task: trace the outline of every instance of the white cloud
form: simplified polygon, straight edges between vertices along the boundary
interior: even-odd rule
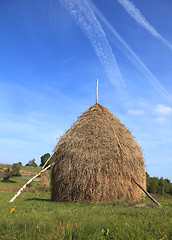
[[[172,112],[172,108],[168,106],[162,104],[158,104],[155,109],[155,113],[159,114],[160,115],[165,115],[166,116],[171,114]]]
[[[134,18],[136,21],[138,23],[143,27],[153,36],[158,39],[164,44],[170,48],[172,51],[172,45],[158,33],[156,29],[148,22],[142,14],[131,1],[127,0],[118,0],[118,2],[122,5],[132,18]]]
[[[157,118],[156,117],[155,122],[161,123],[163,123],[168,119],[166,117],[162,116]]]
[[[128,109],[128,113],[131,115],[137,116],[145,114],[146,113],[142,110],[136,110],[130,109],[129,111]]]

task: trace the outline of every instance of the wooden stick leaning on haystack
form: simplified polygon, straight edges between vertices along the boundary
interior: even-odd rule
[[[141,185],[134,179],[132,179],[136,184],[137,186],[141,188],[146,195],[154,202],[159,206],[161,207],[161,204],[154,199]]]
[[[53,152],[53,153],[48,159],[42,168],[42,170],[36,175],[32,178],[18,191],[13,198],[9,201],[10,203],[14,201],[21,193],[32,181],[38,177],[44,172],[48,169],[55,164],[54,162],[49,165],[45,168],[44,168],[47,164],[54,154],[56,152]]]

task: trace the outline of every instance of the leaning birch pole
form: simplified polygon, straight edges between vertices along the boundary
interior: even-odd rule
[[[32,178],[18,191],[13,198],[9,201],[10,203],[14,201],[21,193],[35,178],[39,177],[42,173],[55,164],[54,162],[52,163],[42,170],[41,171],[40,173],[36,175]]]
[[[97,78],[96,87],[96,104],[98,104],[98,80]]]
[[[54,151],[53,153],[48,159],[45,163],[44,166],[43,166],[41,171],[27,182],[15,195],[9,202],[13,202],[21,193],[34,179],[38,177],[45,171],[49,168],[55,164],[53,163],[49,165],[45,168],[45,167],[54,154],[56,152]]]
[[[54,155],[55,151],[53,153],[47,160],[43,166],[42,169],[44,169],[47,164],[52,157]]]
[[[161,204],[154,199],[141,185],[134,179],[131,179],[136,183],[137,187],[138,185],[148,197],[159,206],[161,207]]]

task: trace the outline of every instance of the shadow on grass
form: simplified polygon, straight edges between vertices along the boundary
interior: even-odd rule
[[[24,200],[26,201],[51,201],[51,199],[37,198],[30,198],[28,199]]]
[[[17,182],[12,180],[6,181],[3,180],[1,181],[0,182],[5,183],[17,183]]]

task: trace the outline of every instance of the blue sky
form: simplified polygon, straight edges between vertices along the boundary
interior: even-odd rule
[[[143,151],[147,170],[150,175],[172,179],[172,70],[171,66],[172,58],[172,20],[171,16],[172,4],[171,0],[153,0],[149,1],[139,0],[82,0],[24,0],[1,0],[0,5],[0,130],[0,163],[12,163],[20,161],[25,164],[34,157],[39,165],[41,155],[48,152],[52,153],[59,138],[77,119],[82,113],[95,103],[95,94],[96,78],[99,78],[99,103],[107,107],[130,130]]]

